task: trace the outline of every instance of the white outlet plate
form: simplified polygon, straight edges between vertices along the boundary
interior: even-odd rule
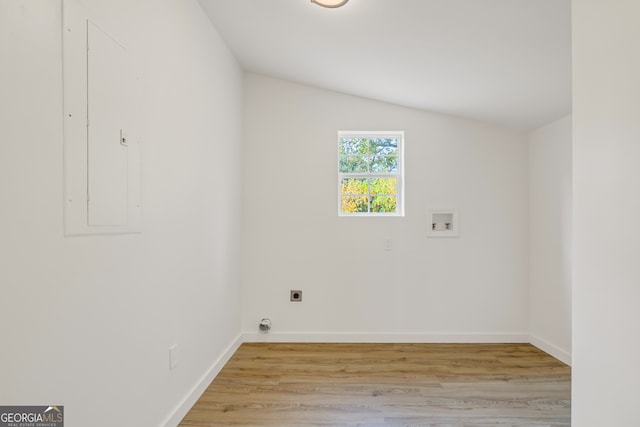
[[[179,345],[175,344],[169,348],[169,368],[170,370],[174,370],[178,365],[178,346]]]

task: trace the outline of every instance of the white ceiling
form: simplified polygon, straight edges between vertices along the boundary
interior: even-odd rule
[[[536,128],[571,113],[571,0],[351,0],[341,9],[325,9],[305,0],[199,0],[210,19],[244,68],[250,71],[341,92],[411,107],[479,120],[525,130]]]

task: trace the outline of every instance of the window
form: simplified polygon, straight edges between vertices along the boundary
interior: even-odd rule
[[[339,132],[338,139],[339,166],[338,171],[338,210],[340,216],[403,216],[403,188],[402,155],[404,132]]]

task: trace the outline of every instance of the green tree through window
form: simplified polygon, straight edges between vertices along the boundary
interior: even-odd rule
[[[341,215],[401,215],[401,174],[403,134],[398,132],[390,133],[382,132],[369,134],[340,132],[339,137],[339,211]]]

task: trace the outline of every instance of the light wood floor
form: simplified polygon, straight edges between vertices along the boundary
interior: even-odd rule
[[[418,426],[430,427],[491,426],[526,426],[531,427],[570,426],[570,368],[531,345],[524,344],[274,344],[243,344],[180,424],[180,427],[242,426]]]

